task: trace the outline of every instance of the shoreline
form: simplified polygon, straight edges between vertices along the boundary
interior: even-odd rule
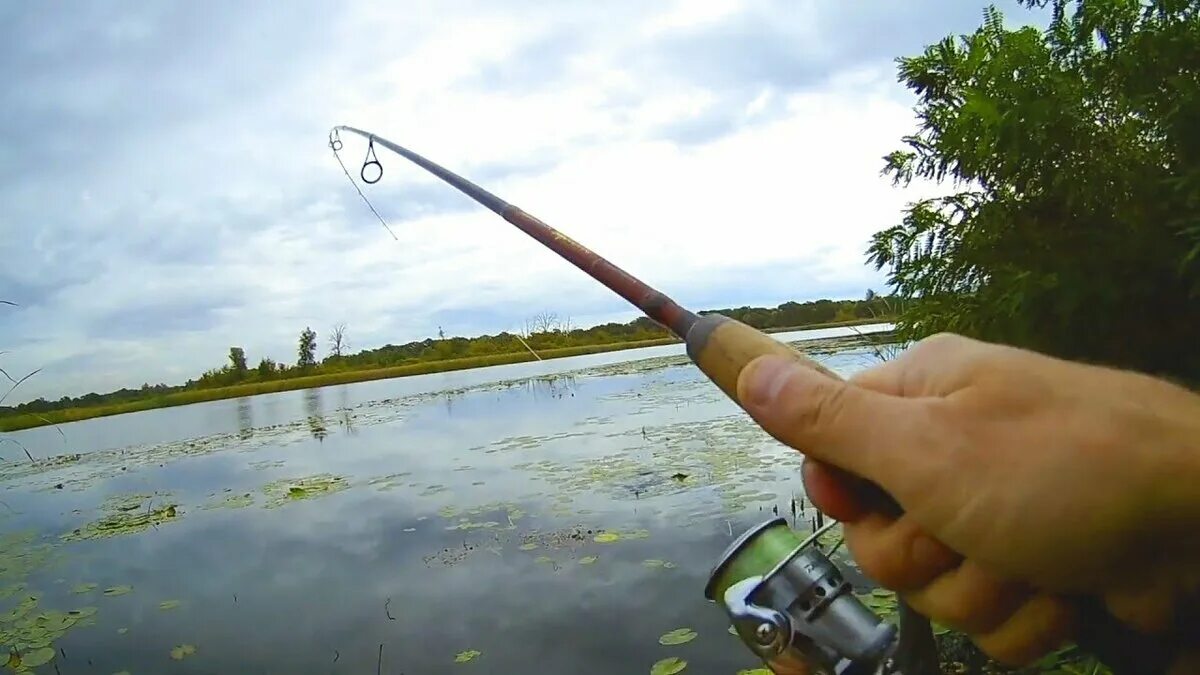
[[[0,432],[8,432],[161,408],[328,386],[537,361],[527,350],[484,356],[441,360],[370,369],[341,371],[275,380],[271,380],[204,389],[188,390],[116,404],[60,409],[40,414],[26,413],[0,417]],[[538,353],[542,360],[546,360],[682,343],[677,337],[664,337],[656,339],[548,349]],[[776,333],[886,323],[888,319],[871,318],[793,327],[763,329],[767,333]]]

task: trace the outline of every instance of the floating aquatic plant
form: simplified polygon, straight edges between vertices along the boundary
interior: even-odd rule
[[[181,660],[196,653],[196,648],[194,645],[186,644],[181,644],[171,649],[169,654],[171,659],[176,660]]]
[[[687,666],[687,662],[681,658],[675,657],[668,657],[657,662],[650,668],[650,675],[675,675],[683,671]]]
[[[691,641],[697,637],[697,633],[693,630],[689,628],[680,628],[668,632],[659,638],[659,643],[666,646],[672,646],[684,644]]]
[[[350,482],[343,476],[323,473],[304,477],[281,479],[264,485],[262,489],[267,498],[266,508],[273,508],[297,501],[305,500],[328,495],[350,488]]]
[[[459,652],[454,659],[455,663],[466,663],[475,659],[481,655],[480,651],[472,649]]]
[[[178,518],[181,512],[177,504],[165,503],[155,506],[151,497],[143,495],[129,495],[116,498],[110,498],[103,507],[108,512],[106,516],[60,536],[65,541],[77,541],[135,534],[173,521]],[[149,505],[143,508],[144,500]]]

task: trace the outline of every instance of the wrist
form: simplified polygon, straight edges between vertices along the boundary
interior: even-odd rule
[[[1200,530],[1200,396],[1195,396],[1191,406],[1171,407],[1165,412],[1163,435],[1151,434],[1155,441],[1145,447],[1152,456],[1148,459],[1155,464],[1154,479],[1150,487],[1152,494],[1147,501],[1154,506],[1150,516],[1155,526],[1151,529],[1169,538],[1163,542],[1165,548],[1185,556],[1189,564],[1200,564],[1200,537],[1195,536]]]

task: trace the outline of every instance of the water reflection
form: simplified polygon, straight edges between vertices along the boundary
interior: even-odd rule
[[[57,548],[58,564],[14,580],[0,564],[0,588],[22,582],[47,611],[97,606],[96,627],[68,632],[53,645],[71,658],[59,664],[64,675],[90,661],[88,672],[301,672],[421,674],[474,670],[491,673],[646,673],[654,662],[673,655],[689,661],[688,672],[732,673],[757,665],[701,591],[711,565],[734,535],[778,511],[806,524],[797,456],[762,433],[698,371],[677,361],[655,365],[501,383],[443,393],[363,399],[357,385],[289,394],[294,411],[286,421],[236,401],[237,429],[130,451],[107,466],[98,458],[52,468],[35,478],[0,475],[5,501],[21,513],[2,523],[10,531],[32,529]],[[66,543],[57,536],[103,518],[109,497],[154,491],[179,505],[178,515],[132,534]],[[823,355],[820,360],[845,375],[858,368],[863,351]],[[684,626],[701,636],[686,645],[663,647],[657,637]],[[119,597],[71,592],[81,584],[134,587]],[[196,652],[177,662],[168,655],[178,645],[195,645]],[[600,529],[629,535],[608,543],[594,539]],[[455,665],[456,653],[481,652],[471,664]],[[17,600],[0,598],[0,614]],[[163,611],[161,603],[174,600],[181,606]],[[69,489],[41,489],[61,480]],[[327,424],[347,429],[330,435]]]
[[[322,388],[317,388],[307,389],[302,392],[307,425],[313,438],[321,441],[328,435],[323,414],[322,403]]]
[[[252,404],[249,397],[237,398],[237,414],[238,436],[244,440],[250,438],[253,434],[253,419]]]
[[[575,393],[579,387],[578,378],[575,374],[567,373],[532,378],[525,380],[520,383],[521,388],[535,400],[561,399],[565,397],[574,397]]]
[[[339,408],[337,412],[339,425],[341,426],[347,435],[352,436],[357,433],[353,410],[351,409],[349,393],[349,387],[345,386],[338,387]]]

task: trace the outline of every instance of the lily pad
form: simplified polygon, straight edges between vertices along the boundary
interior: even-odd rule
[[[167,600],[159,603],[159,610],[169,610],[177,608],[181,605],[181,600]]]
[[[120,596],[132,592],[133,588],[129,585],[121,585],[107,588],[103,591],[103,595],[110,597]]]
[[[657,662],[650,668],[650,675],[674,675],[683,671],[687,666],[687,662],[681,658],[675,657],[668,657]]]
[[[585,556],[579,559],[578,564],[583,565],[589,565],[595,563],[597,560],[597,556]]]
[[[466,663],[471,661],[481,655],[481,652],[477,650],[472,649],[470,650],[466,650],[457,654],[454,659],[455,663]]]
[[[755,668],[753,669],[745,669],[739,670],[737,675],[774,675],[773,671],[766,668]]]
[[[78,594],[82,594],[87,593],[93,590],[97,587],[97,583],[81,583],[72,588],[72,592]]]
[[[39,631],[43,631],[46,634],[53,634],[65,632],[75,624],[80,617],[62,612],[47,612],[40,615],[34,620],[33,624]]]
[[[670,631],[659,638],[659,643],[665,646],[671,646],[684,644],[693,640],[697,637],[697,633],[693,630],[689,628],[681,628]]]
[[[20,658],[21,668],[34,668],[46,664],[54,658],[56,651],[50,647],[45,647],[25,652]]]
[[[67,616],[76,621],[90,617],[97,613],[97,607],[84,607],[67,612]]]
[[[594,541],[598,543],[610,543],[618,541],[620,539],[620,535],[615,532],[600,532],[594,536]]]
[[[188,644],[175,646],[170,652],[170,658],[178,661],[195,654],[196,650],[195,646]]]
[[[522,551],[529,551],[534,550],[538,548],[538,543],[529,542],[529,543],[522,544],[517,548]]]
[[[129,632],[129,628],[127,627],[119,627],[116,632],[121,635],[127,634]]]

